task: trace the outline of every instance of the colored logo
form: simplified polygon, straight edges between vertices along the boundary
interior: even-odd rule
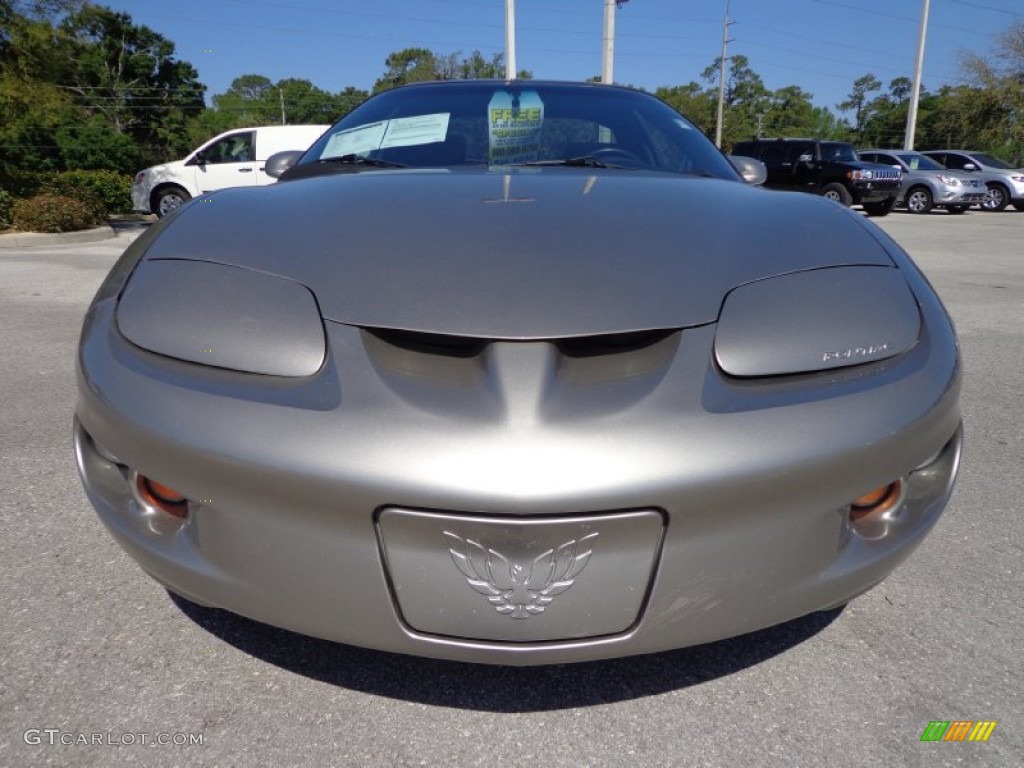
[[[925,729],[920,739],[922,741],[974,741],[983,742],[988,740],[997,724],[997,721],[931,721]]]

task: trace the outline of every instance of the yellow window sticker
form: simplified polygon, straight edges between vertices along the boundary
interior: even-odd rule
[[[489,156],[490,163],[496,165],[524,163],[537,160],[539,155],[540,135],[544,119],[544,105],[536,91],[526,90],[518,94],[502,91],[496,92],[488,104]]]

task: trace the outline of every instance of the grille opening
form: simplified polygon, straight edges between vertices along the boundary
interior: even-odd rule
[[[480,354],[491,340],[474,337],[467,337],[389,329],[365,329],[370,333],[388,344],[407,350],[437,355],[462,358],[469,358]]]
[[[614,354],[639,350],[653,345],[672,335],[677,330],[671,329],[658,329],[641,331],[607,334],[559,339],[554,342],[562,354],[568,357],[590,357]]]
[[[651,346],[676,333],[676,329],[648,330],[563,338],[550,340],[565,357],[580,358],[593,357],[635,351]],[[365,330],[388,344],[407,350],[450,357],[467,358],[479,355],[494,339],[469,337],[401,330],[373,328]]]

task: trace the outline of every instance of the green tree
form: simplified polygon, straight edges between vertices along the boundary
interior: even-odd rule
[[[923,97],[920,110],[916,146],[923,149],[950,147],[961,147],[976,148],[1002,153],[990,144],[990,137],[1001,133],[1000,127],[1006,120],[1004,105],[996,91],[974,86],[947,86],[942,87],[934,97]]]
[[[139,147],[128,135],[116,131],[100,116],[94,116],[86,121],[70,120],[59,126],[54,135],[60,160],[59,167],[89,170],[109,170],[130,173],[143,165],[143,161]]]
[[[277,93],[271,80],[263,75],[253,74],[246,74],[235,78],[225,92],[214,96],[212,100],[215,110],[220,114],[216,117],[207,115],[207,120],[216,119],[217,133],[239,127],[281,123]]]
[[[374,93],[405,84],[439,79],[437,55],[425,48],[407,48],[388,55],[385,60],[386,71],[374,84],[373,89]]]
[[[334,100],[337,114],[335,119],[339,119],[345,115],[368,98],[370,94],[366,91],[349,86],[334,96]]]
[[[101,115],[117,132],[129,135],[140,145],[144,154],[158,160],[181,151],[188,144],[185,126],[187,117],[199,113],[204,107],[203,94],[206,88],[198,80],[198,74],[192,65],[174,58],[175,48],[173,43],[147,27],[135,25],[129,14],[87,3],[64,19],[60,28],[72,41],[73,61],[66,63],[69,74],[66,86],[89,115]]]
[[[771,92],[761,122],[761,135],[778,137],[795,136],[816,136],[819,117],[811,100],[811,95],[794,84]]]
[[[715,130],[716,112],[716,95],[709,90],[703,89],[699,83],[692,81],[686,85],[670,86],[663,86],[656,89],[654,95],[664,101],[692,122],[703,132],[707,135],[713,135]]]
[[[19,11],[15,5],[9,2],[0,7],[0,15],[4,20],[0,41],[0,180],[13,187],[20,185],[13,180],[25,171],[56,170],[61,169],[61,156],[54,137],[58,128],[68,123],[82,120],[86,117],[75,107],[71,95],[57,86],[67,75],[66,62],[69,39],[44,18],[31,17]]]
[[[248,74],[236,78],[225,92],[213,96],[213,108],[205,110],[190,122],[189,129],[193,144],[204,141],[215,135],[233,129],[258,125],[281,124],[283,115],[286,124],[333,123],[368,97],[368,92],[350,86],[335,94],[321,89],[304,79],[287,78],[274,83],[264,75]]]
[[[467,57],[460,59],[461,52],[446,54],[436,53],[424,48],[409,48],[389,54],[385,60],[386,72],[374,83],[373,93],[411,83],[438,80],[467,79],[503,79],[505,75],[504,54],[494,54],[490,60],[485,59],[479,51],[475,51]],[[520,70],[517,74],[518,79],[531,79],[533,74],[527,70]]]
[[[878,91],[882,84],[873,74],[868,73],[855,80],[851,91],[846,100],[837,105],[838,109],[844,112],[854,111],[854,120],[853,129],[858,140],[862,130],[866,116],[866,107],[868,103],[868,94]]]
[[[765,87],[762,79],[750,66],[747,57],[740,55],[730,56],[726,68],[722,144],[727,148],[737,141],[754,137],[757,132],[758,115],[767,112],[770,100],[770,93]],[[718,83],[720,73],[721,57],[718,58],[702,72],[701,76],[709,85],[709,90],[713,93],[717,111]]]
[[[995,49],[984,56],[973,53],[961,54],[961,69],[968,80],[977,84],[984,94],[980,99],[990,111],[997,112],[1001,118],[981,126],[979,137],[985,148],[1006,158],[1014,165],[1020,165],[1024,156],[1024,18],[1011,24],[997,39]]]

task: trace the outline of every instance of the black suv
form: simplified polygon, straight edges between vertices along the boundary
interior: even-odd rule
[[[850,143],[807,139],[781,138],[737,142],[731,154],[751,157],[761,160],[767,168],[767,180],[764,185],[771,188],[798,190],[819,194],[847,206],[860,203],[870,216],[885,216],[894,205],[901,187],[901,172],[893,167],[861,161]]]

